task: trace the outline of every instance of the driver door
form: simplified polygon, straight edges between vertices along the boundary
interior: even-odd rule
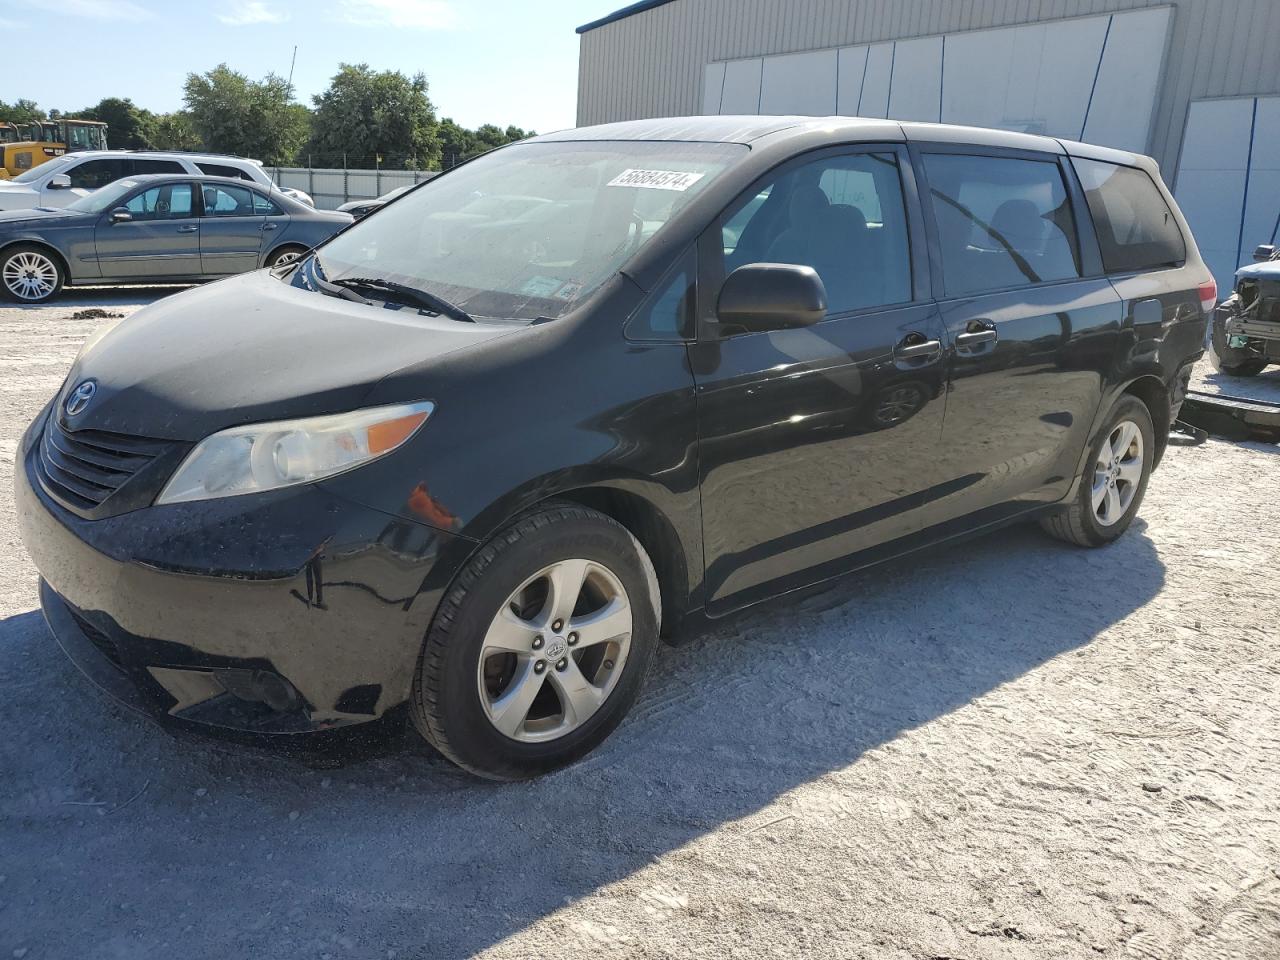
[[[945,330],[930,291],[922,221],[906,151],[898,144],[827,150],[794,160],[746,190],[704,237],[699,247],[700,329],[698,342],[689,347],[696,386],[708,611],[714,614],[835,575],[857,562],[854,556],[886,545],[924,527],[941,482],[936,465],[945,398]],[[765,332],[722,329],[714,320],[715,300],[724,278],[736,268],[756,261],[811,265],[823,280],[829,305],[826,318],[813,326]]]
[[[200,275],[199,220],[195,214],[193,185],[189,182],[175,182],[149,186],[136,192],[121,205],[132,217],[126,222],[113,221],[113,210],[103,211],[95,227],[95,245],[103,279],[184,277]]]

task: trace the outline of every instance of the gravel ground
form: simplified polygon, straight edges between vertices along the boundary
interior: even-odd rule
[[[370,757],[330,770],[201,738],[175,737],[98,696],[56,649],[37,610],[35,572],[17,540],[9,484],[18,432],[59,384],[78,345],[99,321],[72,319],[85,307],[129,312],[146,292],[72,292],[54,307],[0,310],[0,935],[0,958],[251,958],[822,957],[918,960],[1069,957],[1268,960],[1280,955],[1280,582],[1274,538],[1279,447],[1219,442],[1171,448],[1132,532],[1105,551],[1077,551],[1023,527],[870,571],[820,596],[751,615],[661,656],[635,713],[599,752],[573,768],[533,783],[497,787],[462,776],[408,737],[388,737]]]

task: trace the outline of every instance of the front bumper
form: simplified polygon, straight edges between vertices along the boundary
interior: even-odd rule
[[[472,545],[464,538],[353,503],[313,486],[199,503],[155,506],[100,520],[85,520],[63,509],[40,488],[34,465],[35,445],[29,437],[20,445],[15,480],[15,499],[22,539],[42,576],[41,599],[49,626],[73,661],[99,685],[131,706],[201,724],[260,733],[293,733],[332,728],[375,719],[408,699],[421,644],[442,592]]]

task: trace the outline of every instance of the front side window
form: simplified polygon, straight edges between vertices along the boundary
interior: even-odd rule
[[[560,317],[613,276],[721,173],[748,153],[747,146],[727,143],[640,141],[568,141],[515,144],[487,154],[429,181],[334,238],[318,251],[324,274],[331,280],[355,277],[386,279],[437,294],[476,316],[528,319]]]
[[[893,153],[862,153],[845,155],[830,155],[791,168],[763,186],[753,187],[729,209],[720,226],[726,275],[741,265],[758,262],[788,263],[813,266],[827,290],[828,316],[859,309],[905,302],[911,300],[911,271],[906,213],[897,159]]]
[[[150,188],[134,196],[124,205],[136,221],[175,219],[192,217],[192,186],[185,184],[167,184]]]
[[[128,175],[130,171],[130,160],[114,157],[88,160],[75,166],[67,171],[73,188],[95,190]]]
[[[206,185],[203,189],[204,213],[205,217],[245,217],[255,215],[254,204],[254,194],[246,188],[226,185],[212,186]]]
[[[927,154],[924,159],[932,209],[938,229],[945,293],[953,296],[1081,277],[1076,227],[1061,170],[1055,161],[954,154]]]
[[[1129,272],[1160,267],[1179,265],[1185,261],[1186,247],[1176,220],[1156,185],[1144,170],[1100,161],[1073,158],[1072,163],[1085,191],[1086,201],[1095,224],[1104,266],[1108,272]]]

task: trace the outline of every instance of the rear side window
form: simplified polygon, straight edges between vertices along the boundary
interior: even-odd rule
[[[202,172],[207,175],[242,179],[247,180],[251,179],[245,171],[239,168],[222,164],[203,162],[197,162],[196,166]]]
[[[168,174],[173,173],[181,174],[186,172],[182,165],[177,161],[152,159],[134,158],[132,175]]]
[[[1076,158],[1071,160],[1084,188],[1089,209],[1095,225],[1105,269],[1109,272],[1130,272],[1159,267],[1180,265],[1185,261],[1186,247],[1176,220],[1158,188],[1144,170],[1110,163]]]
[[[256,215],[275,216],[279,216],[284,213],[274,202],[256,193],[253,193],[253,210]]]
[[[952,296],[1080,277],[1077,231],[1061,170],[1055,161],[953,154],[928,154],[924,159],[934,216],[938,227],[945,293]]]

